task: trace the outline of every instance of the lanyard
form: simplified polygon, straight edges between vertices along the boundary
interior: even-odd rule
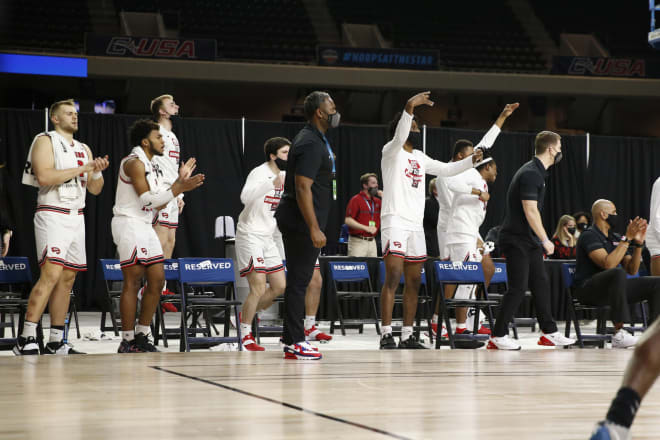
[[[336,167],[334,155],[331,148],[329,143],[326,137],[323,135],[323,139],[325,143],[331,160],[332,166],[332,182],[333,200],[337,200],[337,190],[336,171]]]
[[[371,218],[372,220],[374,219],[375,211],[375,201],[371,200],[373,201],[370,203],[369,203],[368,199],[363,196],[363,199],[367,205],[369,209]]]

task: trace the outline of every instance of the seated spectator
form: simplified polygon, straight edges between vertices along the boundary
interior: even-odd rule
[[[555,233],[552,239],[555,248],[554,253],[549,257],[555,259],[575,259],[576,255],[576,245],[577,241],[575,237],[576,229],[576,221],[571,215],[563,215],[559,220]]]
[[[578,239],[581,233],[588,228],[591,224],[591,215],[587,212],[583,211],[579,211],[572,215],[575,220],[577,229],[575,234],[575,238]]]
[[[436,184],[437,179],[433,178],[429,183],[429,194],[425,202],[423,225],[425,234],[427,253],[428,256],[438,257],[440,253],[439,249],[437,232],[437,228],[439,212],[439,206],[437,189]]]
[[[583,232],[578,241],[575,280],[575,297],[583,304],[601,306],[610,305],[610,318],[614,324],[615,332],[612,338],[612,348],[626,348],[636,345],[638,337],[632,335],[623,328],[624,322],[630,322],[630,305],[647,300],[650,307],[649,322],[653,322],[660,314],[660,277],[627,278],[627,275],[633,275],[638,272],[647,229],[647,221],[638,217],[628,223],[625,236],[622,237],[612,231],[618,223],[615,205],[610,201],[601,199],[595,202],[592,209],[594,224]]]

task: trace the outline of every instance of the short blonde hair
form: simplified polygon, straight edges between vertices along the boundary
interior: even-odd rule
[[[434,178],[430,180],[428,189],[429,195],[433,195],[433,189],[434,189],[436,184],[437,178]]]
[[[61,106],[65,105],[69,105],[75,107],[75,101],[72,99],[67,99],[65,100],[57,101],[50,106],[49,112],[49,116],[53,117],[52,116]]]
[[[167,99],[173,100],[174,99],[172,95],[168,94],[164,94],[153,99],[152,100],[150,104],[150,110],[153,117],[156,121],[159,119],[159,111],[162,106],[164,100]]]

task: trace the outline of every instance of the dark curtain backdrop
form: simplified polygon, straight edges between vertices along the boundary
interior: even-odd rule
[[[241,209],[240,191],[248,172],[264,160],[263,143],[272,136],[284,136],[292,139],[304,124],[249,121],[245,122],[245,146],[243,152],[241,120],[184,119],[177,121],[174,129],[182,145],[182,159],[197,157],[198,171],[206,174],[206,183],[203,187],[185,196],[186,207],[180,220],[175,256],[217,256],[225,251],[214,237],[214,218],[228,214],[236,220]],[[660,171],[660,141],[650,139],[591,136],[589,168],[586,159],[586,136],[564,136],[562,140],[564,157],[559,166],[551,168],[543,217],[546,229],[553,233],[558,218],[563,214],[589,208],[596,198],[604,197],[615,201],[623,218],[637,215],[648,216],[651,185]],[[76,287],[83,307],[88,309],[96,307],[103,288],[98,272],[98,258],[112,258],[115,254],[110,228],[119,161],[129,150],[127,129],[138,116],[81,114],[80,131],[75,137],[90,146],[95,155],[110,155],[111,166],[105,173],[105,188],[99,197],[87,197],[86,227],[88,271],[80,276]],[[21,175],[31,140],[45,128],[43,111],[0,109],[0,163],[6,163],[6,198],[1,207],[15,229],[10,255],[28,255],[36,278],[38,274],[34,244],[33,218],[36,201],[36,189],[20,184]],[[343,125],[327,134],[337,157],[338,181],[338,200],[334,205],[328,224],[328,253],[333,255],[348,200],[360,190],[359,175],[368,172],[380,174],[381,148],[388,139],[385,127]],[[533,156],[534,133],[504,133],[500,135],[491,151],[498,164],[498,178],[491,188],[492,196],[481,234],[502,221],[507,187],[515,171]],[[454,142],[461,138],[471,139],[476,145],[486,131],[431,128],[427,130],[427,155],[445,161],[449,160]]]

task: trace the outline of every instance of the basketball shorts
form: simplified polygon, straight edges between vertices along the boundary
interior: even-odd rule
[[[438,239],[439,255],[440,260],[446,260],[450,259],[449,251],[447,243],[447,232],[439,230],[437,232]]]
[[[163,209],[162,208],[154,218],[153,224],[162,226],[171,229],[176,229],[178,226],[179,211],[178,206],[178,197],[174,197]]]
[[[46,260],[74,271],[86,271],[85,229],[84,216],[81,211],[75,210],[71,213],[66,213],[64,209],[54,207],[47,209],[42,206],[38,207],[34,218],[35,240],[39,266],[44,264]]]
[[[383,256],[393,255],[403,259],[408,262],[423,262],[427,260],[425,235],[423,231],[413,231],[390,227],[382,229],[381,234],[381,238],[383,245]]]
[[[282,259],[277,245],[272,236],[268,236],[253,234],[248,234],[237,231],[235,243],[237,260],[241,278],[253,272],[262,273],[267,275],[284,270]]]
[[[656,234],[652,232],[649,227],[649,232],[647,233],[646,240],[646,245],[652,258],[660,258],[660,237],[657,237]]]
[[[122,268],[131,266],[138,264],[145,266],[164,262],[163,252],[160,241],[156,233],[151,225],[140,220],[127,217],[113,217],[111,224],[113,239],[118,251],[120,260],[120,264]]]

